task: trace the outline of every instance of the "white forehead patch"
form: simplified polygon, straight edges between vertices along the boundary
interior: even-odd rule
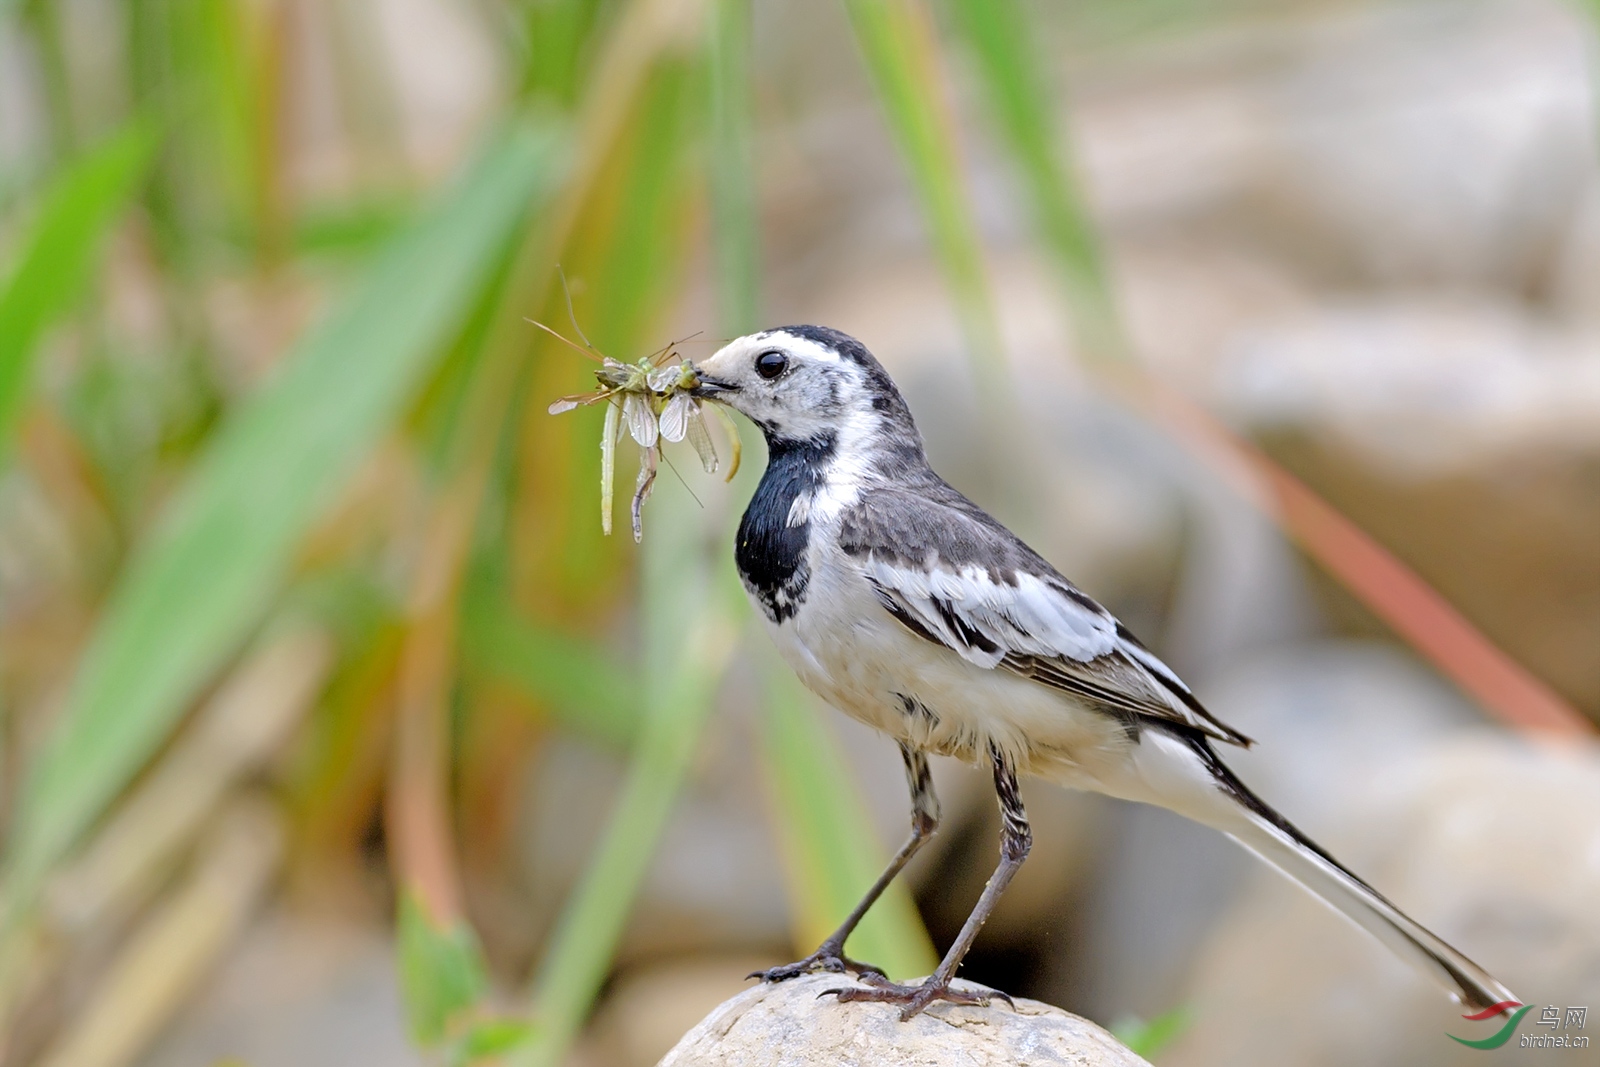
[[[811,340],[788,333],[780,329],[775,329],[751,335],[752,347],[756,347],[765,342],[779,341],[785,349],[794,354],[819,361],[837,363],[841,362],[841,355],[834,349]]]

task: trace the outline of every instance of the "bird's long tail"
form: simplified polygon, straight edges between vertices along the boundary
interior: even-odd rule
[[[1333,858],[1247,788],[1217,756],[1204,738],[1186,739],[1163,731],[1149,730],[1139,748],[1148,748],[1154,740],[1160,752],[1149,753],[1168,766],[1152,778],[1146,763],[1145,784],[1168,796],[1148,798],[1226,833],[1371,934],[1474,1011],[1518,1000],[1507,988],[1476,963],[1413,920]],[[1186,773],[1183,784],[1173,778],[1170,760],[1175,757],[1191,763],[1187,770],[1203,770],[1209,785],[1223,795],[1198,798],[1188,786],[1196,780]]]

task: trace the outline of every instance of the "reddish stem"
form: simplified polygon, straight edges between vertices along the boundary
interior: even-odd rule
[[[1306,485],[1189,398],[1153,377],[1123,364],[1118,372],[1106,371],[1114,388],[1193,448],[1237,490],[1270,514],[1301,548],[1407,642],[1495,717],[1516,729],[1566,737],[1594,737],[1595,726],[1550,687],[1497,647],[1420,576]]]

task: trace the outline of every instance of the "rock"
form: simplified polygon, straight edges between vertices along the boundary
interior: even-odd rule
[[[1394,761],[1350,791],[1342,818],[1317,830],[1324,844],[1410,914],[1491,971],[1536,1010],[1521,1024],[1521,1036],[1552,1033],[1533,1024],[1545,1008],[1592,1007],[1600,1001],[1600,862],[1600,747],[1538,745],[1483,731],[1457,737],[1400,765]],[[1482,1052],[1448,1040],[1447,1034],[1478,1040],[1494,1034],[1494,1024],[1466,1020],[1441,991],[1298,889],[1263,871],[1227,921],[1219,925],[1182,998],[1195,1022],[1162,1057],[1166,1067],[1262,1067],[1288,1063],[1309,1067],[1355,1063],[1439,1067],[1465,1067],[1485,1061]],[[1550,1050],[1518,1047],[1520,1039],[1494,1055],[1495,1062],[1545,1062]],[[1554,1032],[1583,1036],[1572,1026]]]
[[[780,957],[773,955],[700,955],[657,961],[627,971],[617,978],[576,1053],[567,1062],[564,1067],[650,1067],[659,1061],[689,1029],[726,999],[752,988],[748,973],[789,962],[793,953]]]
[[[1600,502],[1593,488],[1600,433],[1600,335],[1557,327],[1508,301],[1435,297],[1353,301],[1240,332],[1219,364],[1214,402],[1288,468],[1412,567],[1507,652],[1593,717],[1600,717],[1600,673],[1594,669],[1594,649],[1600,646]],[[1350,629],[1364,625],[1332,596],[1328,602]]]
[[[722,1004],[684,1037],[658,1067],[797,1067],[808,1064],[878,1066],[954,1064],[972,1067],[1024,1064],[1040,1067],[1057,1064],[1079,1067],[1131,1067],[1147,1063],[1098,1026],[1050,1005],[1018,998],[1014,1009],[997,999],[989,1008],[937,1004],[909,1022],[900,1023],[896,1006],[871,1003],[840,1003],[819,993],[851,982],[849,978],[821,973],[786,983],[756,986]]]
[[[1594,185],[1589,29],[1577,8],[1545,0],[1489,0],[1476,3],[1425,2],[1400,5],[1326,5],[1322,16],[1267,20],[1123,55],[1078,79],[1071,113],[1083,179],[1102,227],[1115,239],[1188,236],[1213,248],[1218,240],[1259,249],[1333,288],[1438,286],[1534,293],[1555,273],[1576,270],[1589,281],[1586,250],[1594,230],[1575,226]]]
[[[428,1062],[407,1038],[392,944],[385,929],[337,914],[310,914],[285,906],[257,921],[202,989],[194,994],[157,1043],[136,1062],[136,1067],[207,1067],[221,1063],[246,1063],[253,1067],[421,1067]]]

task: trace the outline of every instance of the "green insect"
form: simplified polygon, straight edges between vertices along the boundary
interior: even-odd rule
[[[596,392],[565,396],[550,404],[549,413],[558,414],[605,400],[607,406],[601,444],[601,523],[607,536],[612,533],[615,455],[624,425],[641,450],[641,464],[630,509],[635,542],[642,540],[642,509],[654,486],[663,443],[689,440],[707,473],[716,473],[720,462],[704,419],[705,406],[689,392],[699,383],[693,367],[670,345],[633,363],[623,363],[572,342],[544,324],[534,323],[587,357],[601,363],[595,374],[599,386]],[[740,466],[741,450],[737,429],[728,415],[717,405],[708,407],[721,420],[730,442],[731,457],[726,479],[731,481]]]

